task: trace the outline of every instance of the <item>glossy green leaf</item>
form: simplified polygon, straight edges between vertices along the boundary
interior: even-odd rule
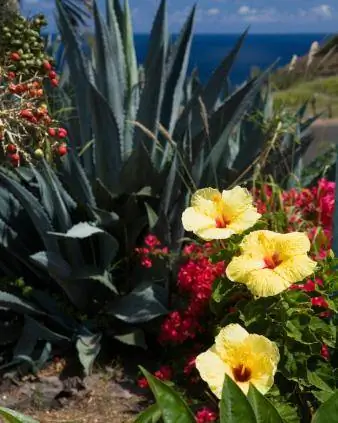
[[[338,412],[338,391],[336,391],[317,411],[314,416],[312,420],[312,423],[332,423],[336,421],[337,420]]]
[[[32,418],[23,414],[10,409],[5,407],[0,407],[0,416],[4,418],[5,422],[12,423],[39,423],[39,421]]]
[[[150,373],[142,367],[140,366],[141,371],[143,372],[156,399],[157,404],[161,412],[163,421],[165,423],[195,423],[195,419],[193,414],[185,402],[175,390],[155,377]]]
[[[256,423],[255,415],[253,410],[245,395],[235,382],[227,375],[225,376],[222,394],[222,398],[220,402],[220,423]]]
[[[266,399],[251,383],[247,397],[255,414],[256,420],[257,423],[283,423],[282,419],[275,408],[268,399]]]
[[[149,406],[146,410],[139,414],[134,422],[135,423],[156,423],[160,421],[161,417],[162,417],[161,412],[157,404],[152,404],[154,405]]]

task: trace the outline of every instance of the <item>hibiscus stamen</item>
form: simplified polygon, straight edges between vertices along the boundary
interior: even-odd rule
[[[219,215],[221,216],[216,217],[215,221],[217,229],[218,228],[226,228],[227,226],[230,222],[224,215]]]
[[[247,382],[250,380],[252,372],[250,371],[252,370],[242,364],[241,364],[232,370],[235,380],[235,381],[240,382]]]
[[[280,258],[278,253],[275,253],[271,256],[265,257],[264,260],[265,264],[265,268],[272,269],[274,269],[282,263],[282,261]]]

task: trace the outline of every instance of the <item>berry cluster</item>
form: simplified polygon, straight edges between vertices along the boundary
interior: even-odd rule
[[[0,57],[0,146],[3,152],[2,158],[15,167],[26,164],[45,157],[48,161],[52,161],[58,156],[64,156],[67,152],[67,130],[63,128],[50,116],[47,106],[44,102],[44,94],[43,83],[47,78],[55,88],[58,84],[58,78],[51,61],[44,53],[44,44],[39,32],[45,21],[41,15],[30,20],[14,15],[10,21],[6,22],[0,40],[0,50],[6,53]]]

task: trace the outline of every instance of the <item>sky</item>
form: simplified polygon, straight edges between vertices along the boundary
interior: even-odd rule
[[[250,33],[305,33],[329,33],[338,32],[338,0],[197,0],[197,11],[195,29],[196,33],[240,33],[250,24]],[[135,33],[149,32],[155,12],[160,0],[129,0],[132,11],[134,28]],[[178,32],[195,1],[191,0],[168,0],[168,19],[170,32]],[[54,31],[55,25],[53,18],[55,8],[53,0],[23,0],[23,10],[24,14],[44,13],[50,21],[50,29]],[[104,11],[105,0],[97,0],[100,9]]]

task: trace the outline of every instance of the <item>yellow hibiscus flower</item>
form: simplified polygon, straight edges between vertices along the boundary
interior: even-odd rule
[[[185,230],[191,231],[201,238],[208,241],[212,240],[229,238],[231,235],[241,233],[254,225],[261,216],[257,211],[253,205],[253,199],[250,193],[245,189],[238,186],[230,190],[225,190],[221,192],[216,189],[208,188],[198,190],[192,197],[191,206],[185,210],[182,216],[182,222]]]
[[[310,249],[310,241],[305,233],[295,232],[285,234],[281,234],[265,230],[262,230],[253,232],[245,236],[240,246],[241,250],[241,255],[233,258],[227,267],[226,274],[230,280],[246,284],[254,296],[266,297],[278,294],[290,287],[294,283],[300,281],[311,275],[314,271],[316,266],[316,262],[310,259],[307,254]]]
[[[215,343],[210,349],[196,357],[196,367],[199,372],[201,377],[209,386],[212,392],[220,399],[222,394],[222,390],[225,374],[231,377],[246,395],[247,394],[250,382],[264,395],[272,386],[274,382],[274,377],[280,357],[278,349],[276,344],[263,336],[255,334],[250,334],[238,324],[230,324],[222,329],[215,339]]]

